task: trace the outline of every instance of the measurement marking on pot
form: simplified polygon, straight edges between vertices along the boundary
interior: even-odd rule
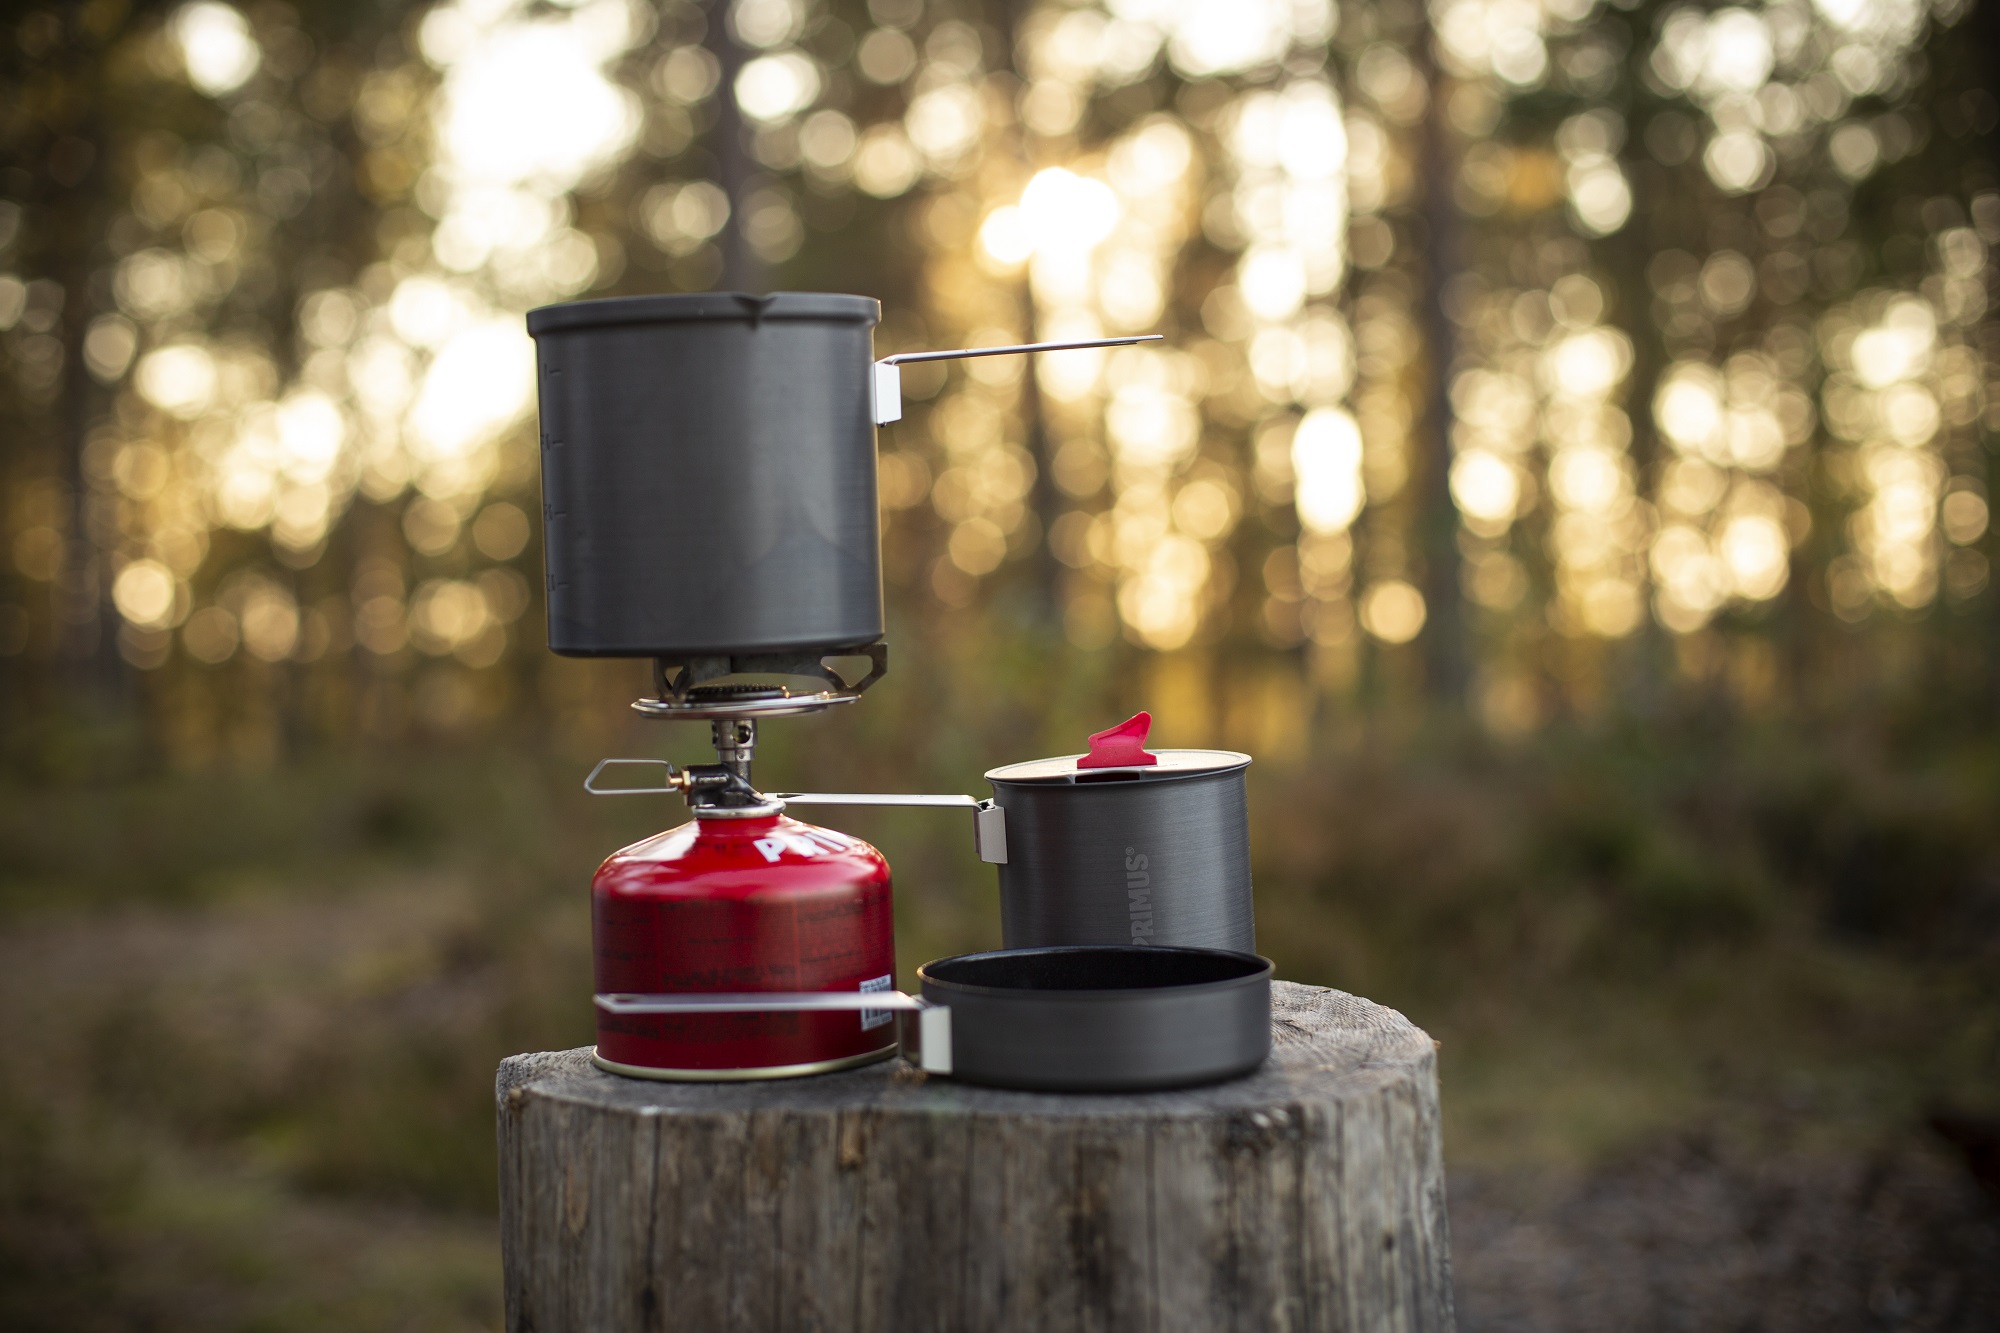
[[[1150,945],[1154,926],[1154,920],[1150,888],[1149,857],[1127,845],[1124,860],[1131,942],[1136,945]]]

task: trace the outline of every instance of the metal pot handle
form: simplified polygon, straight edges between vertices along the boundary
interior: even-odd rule
[[[982,861],[994,864],[1006,864],[1008,860],[1005,811],[991,799],[982,800],[969,795],[955,794],[819,793],[775,793],[769,798],[786,804],[965,808],[972,811],[975,847]]]
[[[900,991],[847,992],[675,993],[600,993],[594,996],[595,1006],[607,1013],[625,1015],[755,1012],[896,1011],[899,1055],[925,1072],[946,1075],[953,1073],[950,1008]]]
[[[959,808],[972,810],[975,847],[982,861],[994,864],[1008,863],[1005,811],[993,801],[960,794],[814,793],[770,793],[763,798],[785,804]],[[608,758],[600,761],[585,779],[585,790],[593,795],[656,794],[686,793],[688,776],[667,760],[648,758]],[[606,768],[616,765],[653,765],[665,769],[666,785],[650,787],[613,787],[597,785]]]
[[[873,364],[870,388],[873,420],[876,425],[885,425],[902,419],[900,365],[905,363],[1128,345],[1162,339],[1163,335],[1153,334],[1075,341],[1061,341],[967,349],[901,353],[878,360]]]

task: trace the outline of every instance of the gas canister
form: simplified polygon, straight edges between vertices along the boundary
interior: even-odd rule
[[[605,861],[592,880],[596,992],[767,992],[894,990],[891,872],[882,855],[859,839],[783,815],[698,810],[696,819],[619,851]],[[596,1064],[624,1075],[682,1080],[740,1080],[784,1077],[834,1070],[886,1057],[896,1049],[893,1015],[886,1011],[695,1014],[616,1014],[598,1009]]]

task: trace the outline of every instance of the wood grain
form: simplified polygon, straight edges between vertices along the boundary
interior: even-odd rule
[[[1005,1092],[921,1077],[896,1062],[815,1078],[748,1084],[672,1084],[623,1079],[592,1068],[586,1050],[516,1056],[501,1063],[497,1083],[507,1326],[518,1333],[621,1333],[625,1330],[819,1330],[860,1333],[1014,1330],[1089,1333],[1326,1330],[1428,1333],[1453,1327],[1434,1043],[1398,1013],[1337,991],[1275,983],[1273,1059],[1248,1079],[1184,1092],[1107,1096]]]

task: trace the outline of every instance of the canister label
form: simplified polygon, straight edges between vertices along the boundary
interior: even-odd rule
[[[888,1010],[865,1009],[860,1011],[860,1026],[865,1032],[888,1024],[894,1015]],[[885,975],[862,981],[859,986],[859,990],[864,993],[889,991],[893,989],[893,975]]]

